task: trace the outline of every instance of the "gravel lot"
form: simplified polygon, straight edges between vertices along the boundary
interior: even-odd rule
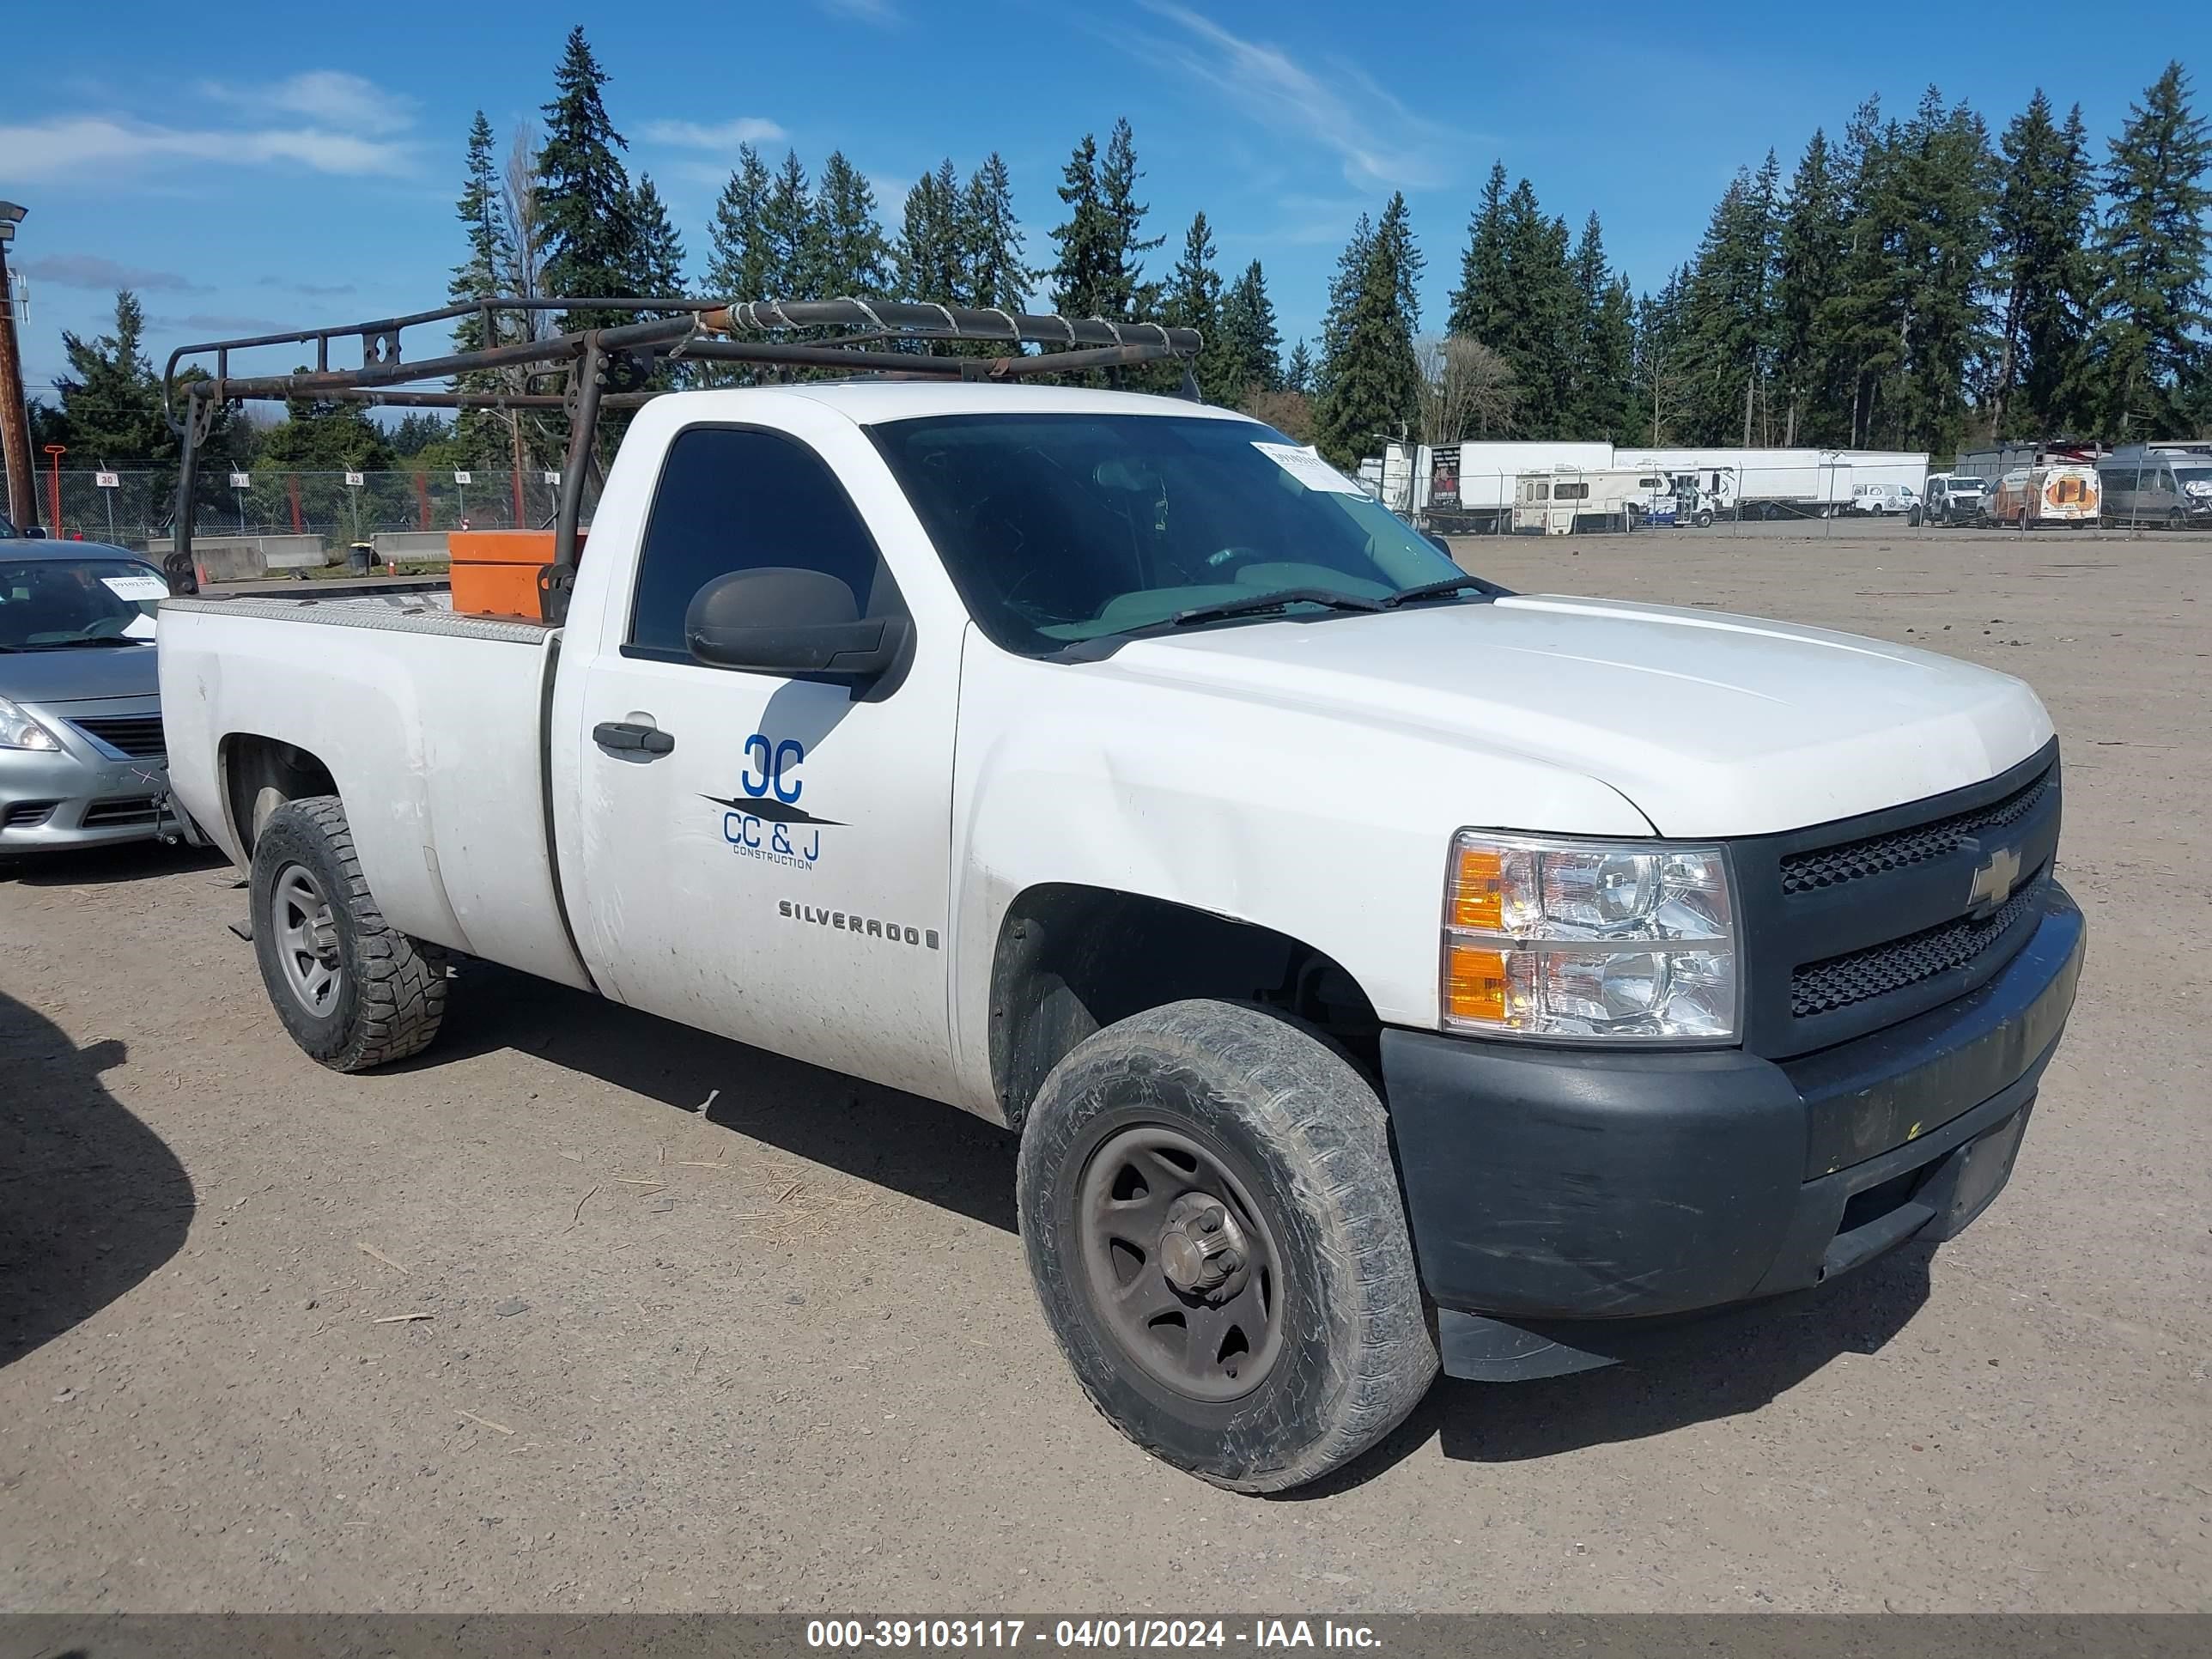
[[[1149,1461],[1089,1411],[1041,1324],[1012,1228],[1011,1140],[981,1122],[492,969],[472,970],[427,1062],[359,1079],[325,1073],[295,1050],[265,1005],[227,867],[158,848],[53,860],[0,881],[0,1608],[650,1610],[2203,1609],[2212,1604],[2212,1161],[2208,1155],[2212,714],[2211,541],[1814,527],[1464,546],[1467,562],[1514,586],[1759,611],[1923,644],[2027,676],[2052,708],[2069,749],[2065,878],[2091,919],[2090,969],[2009,1192],[1943,1252],[1895,1255],[1818,1294],[1664,1335],[1632,1367],[1516,1389],[1444,1383],[1395,1439],[1335,1486],[1278,1502],[1229,1497]]]

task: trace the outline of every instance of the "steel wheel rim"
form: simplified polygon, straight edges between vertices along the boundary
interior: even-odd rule
[[[331,1012],[343,988],[344,978],[332,909],[314,875],[303,866],[292,863],[280,871],[271,890],[270,933],[288,986],[301,1007],[319,1018]]]
[[[1138,1125],[1115,1132],[1093,1152],[1085,1170],[1076,1203],[1086,1291],[1103,1323],[1125,1353],[1153,1380],[1188,1398],[1218,1403],[1241,1399],[1259,1387],[1279,1358],[1285,1337],[1283,1255],[1272,1225],[1241,1181],[1218,1156],[1189,1136],[1161,1125]],[[1239,1265],[1224,1283],[1209,1289],[1183,1288],[1170,1273],[1170,1261],[1187,1261],[1193,1239],[1227,1237]],[[1210,1237],[1201,1230],[1211,1209],[1220,1211],[1220,1229]],[[1164,1241],[1171,1230],[1183,1234],[1182,1243]]]

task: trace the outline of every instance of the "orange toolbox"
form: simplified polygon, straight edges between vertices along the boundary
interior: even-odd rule
[[[541,616],[538,573],[555,561],[556,532],[549,530],[455,531],[448,535],[453,608],[455,613],[536,620]],[[586,538],[580,529],[577,538],[580,554]]]

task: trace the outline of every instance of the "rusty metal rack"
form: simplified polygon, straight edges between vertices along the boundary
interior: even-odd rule
[[[569,428],[556,518],[555,559],[541,577],[541,610],[549,623],[562,619],[574,578],[586,483],[599,472],[594,439],[603,414],[636,407],[663,392],[650,381],[665,362],[722,362],[789,369],[997,382],[1181,360],[1182,396],[1198,396],[1189,364],[1202,343],[1195,329],[913,302],[863,300],[726,302],[691,297],[489,298],[392,319],[188,345],[172,352],[162,372],[164,415],[181,441],[174,544],[164,564],[173,594],[198,591],[191,550],[199,447],[225,404],[253,400],[345,402],[399,407],[562,411]],[[440,328],[475,318],[489,346],[409,360],[404,334]],[[234,374],[233,354],[289,346],[312,347],[315,368],[280,374]],[[638,319],[539,336],[540,318],[553,313],[628,315]],[[941,356],[930,349],[946,343],[1005,347],[1004,352]],[[461,386],[459,378],[507,370],[511,386]],[[360,355],[359,367],[331,368],[333,349]]]

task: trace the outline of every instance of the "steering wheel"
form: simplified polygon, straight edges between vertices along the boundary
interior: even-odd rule
[[[1211,569],[1217,569],[1233,560],[1241,558],[1247,562],[1265,562],[1260,549],[1246,544],[1232,544],[1222,548],[1207,556],[1205,565]]]
[[[82,636],[88,638],[120,637],[135,617],[108,616],[99,618],[85,626],[80,632]]]

